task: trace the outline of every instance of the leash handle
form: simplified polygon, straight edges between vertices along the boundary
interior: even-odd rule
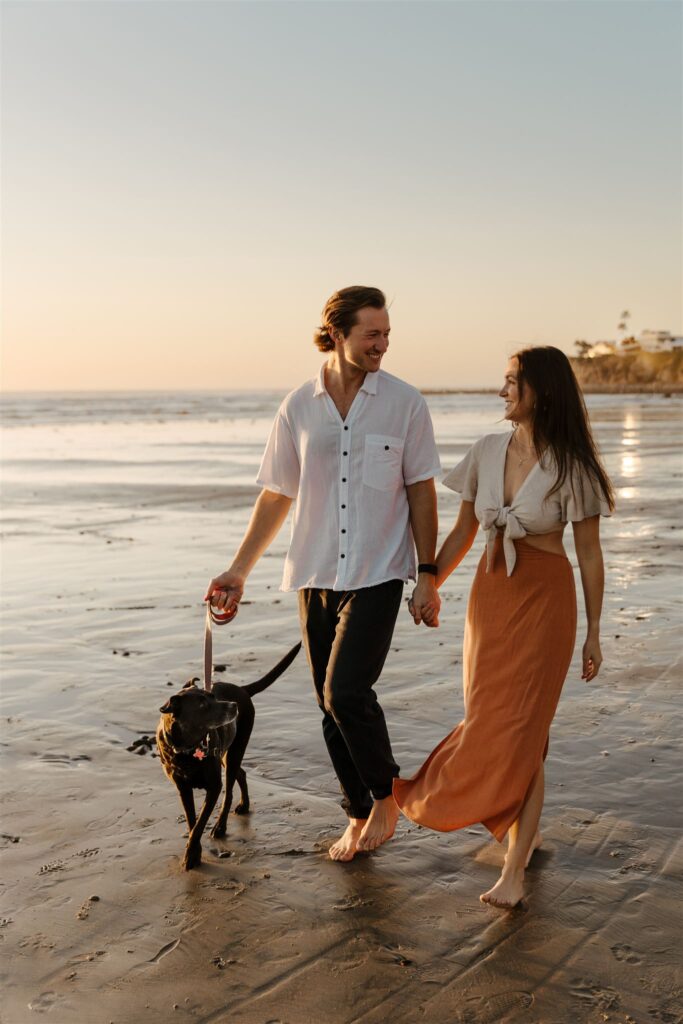
[[[206,603],[206,615],[204,639],[204,689],[210,692],[212,688],[213,656],[212,653],[212,623],[216,625],[224,625],[232,620],[235,616],[237,612],[237,606],[228,612],[219,612],[214,609],[209,600]]]

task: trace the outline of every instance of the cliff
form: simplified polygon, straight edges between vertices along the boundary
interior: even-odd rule
[[[590,358],[571,358],[572,367],[584,392],[666,392],[683,392],[683,349],[670,352],[657,353],[642,351],[626,356],[607,355]]]

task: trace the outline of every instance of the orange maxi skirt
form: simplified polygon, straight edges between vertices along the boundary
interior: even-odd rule
[[[516,541],[517,559],[511,576],[507,576],[501,540],[497,540],[491,569],[486,573],[486,554],[480,560],[468,602],[463,652],[464,720],[438,745],[412,779],[394,779],[394,795],[400,809],[412,821],[439,831],[452,831],[480,821],[500,842],[518,817],[548,749],[548,735],[574,649],[576,630],[576,597],[572,565],[566,557],[538,550],[524,541]]]

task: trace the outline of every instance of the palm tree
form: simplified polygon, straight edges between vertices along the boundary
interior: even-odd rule
[[[620,316],[620,321],[618,324],[617,330],[623,332],[625,336],[628,331],[628,321],[631,315],[628,310],[623,310]]]

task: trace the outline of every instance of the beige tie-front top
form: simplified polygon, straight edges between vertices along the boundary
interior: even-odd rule
[[[490,568],[497,531],[503,530],[504,551],[508,576],[512,574],[516,559],[515,541],[526,536],[556,532],[568,522],[575,522],[597,515],[610,516],[611,512],[598,484],[584,468],[576,464],[558,491],[547,497],[548,491],[553,487],[556,477],[554,460],[548,452],[531,470],[508,505],[504,501],[504,481],[506,454],[513,432],[487,435],[475,442],[460,463],[443,478],[444,485],[461,494],[463,499],[474,502],[476,516],[487,536],[487,572]]]

